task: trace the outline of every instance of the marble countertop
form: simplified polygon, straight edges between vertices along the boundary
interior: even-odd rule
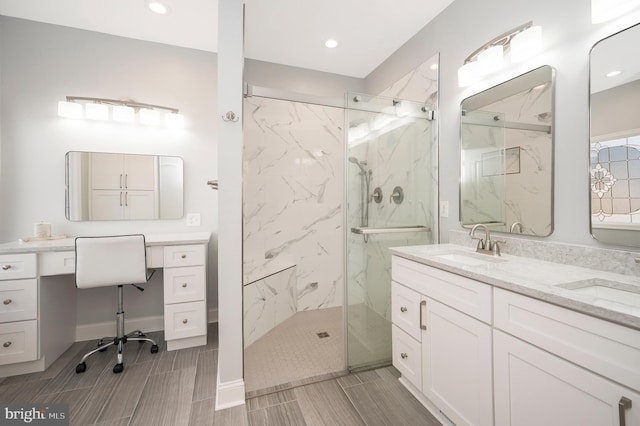
[[[637,275],[626,275],[505,254],[499,257],[475,253],[475,249],[453,244],[441,244],[390,248],[391,253],[398,256],[463,276],[500,288],[508,290],[616,323],[640,330],[640,264]],[[629,292],[628,304],[588,294],[583,294],[571,289],[604,283],[609,287]]]
[[[38,253],[40,252],[71,251],[75,250],[75,237],[64,238],[38,241],[33,241],[25,242],[17,241],[0,244],[0,254]],[[145,234],[145,241],[147,246],[157,246],[207,243],[212,235],[208,232],[185,232],[183,233],[149,234]]]

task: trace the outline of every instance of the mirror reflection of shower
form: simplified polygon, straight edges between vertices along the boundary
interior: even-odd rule
[[[360,161],[355,157],[349,157],[348,161],[358,166],[360,170],[359,174],[361,183],[360,198],[360,227],[368,227],[369,215],[370,187],[372,173],[371,169],[367,170],[364,166],[368,165],[366,160]],[[368,242],[368,235],[364,234],[363,236],[365,243]]]

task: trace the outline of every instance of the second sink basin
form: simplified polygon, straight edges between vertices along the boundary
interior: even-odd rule
[[[557,287],[568,289],[580,294],[590,295],[596,298],[623,304],[634,307],[640,308],[640,286],[602,279],[596,278],[561,284],[557,285]]]

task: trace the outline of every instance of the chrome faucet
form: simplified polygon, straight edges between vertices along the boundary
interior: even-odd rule
[[[486,224],[478,223],[473,226],[469,234],[472,237],[470,238],[479,240],[476,250],[477,253],[490,254],[496,256],[501,256],[500,248],[498,243],[505,243],[505,241],[492,241],[489,228]],[[475,231],[479,228],[483,228],[485,232],[485,238],[483,239],[475,236]]]
[[[523,227],[521,222],[515,222],[511,225],[510,229],[510,233],[513,233],[516,227],[520,228],[519,229],[519,233],[522,233],[523,231]]]

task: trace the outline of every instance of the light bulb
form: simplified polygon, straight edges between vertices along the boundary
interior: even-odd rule
[[[174,113],[165,113],[164,119],[164,123],[166,127],[175,129],[179,129],[184,127],[184,117],[182,114]]]
[[[90,103],[86,103],[85,106],[85,116],[87,119],[98,120],[108,120],[109,116],[109,109],[106,104]]]
[[[68,118],[79,119],[83,118],[83,108],[82,104],[73,102],[63,101],[58,101],[58,115],[62,117]]]
[[[113,106],[113,120],[116,121],[131,123],[135,120],[135,112],[134,108],[122,105]]]
[[[480,66],[477,61],[473,61],[465,64],[458,69],[458,75],[459,87],[466,87],[471,85],[475,83],[480,80],[481,76],[480,70]]]
[[[532,57],[541,51],[542,47],[542,43],[541,26],[533,26],[514,36],[510,41],[511,57],[511,62],[520,62]]]
[[[496,45],[498,46],[493,46],[483,51],[478,55],[479,71],[482,75],[485,75],[494,72],[498,70],[502,67],[504,62],[503,49],[503,45]]]
[[[159,125],[161,117],[160,116],[160,112],[156,110],[145,108],[139,109],[139,123],[147,125]]]

